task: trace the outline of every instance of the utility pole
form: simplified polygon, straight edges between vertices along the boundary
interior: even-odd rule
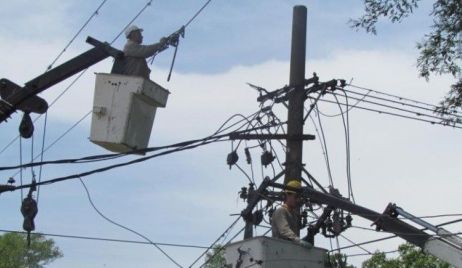
[[[289,86],[294,89],[289,93],[288,110],[288,128],[287,133],[289,137],[303,135],[303,122],[304,104],[305,98],[304,94],[305,74],[306,48],[306,36],[307,14],[307,10],[305,6],[295,6],[293,10],[292,39],[291,50],[290,79]],[[284,183],[294,179],[301,180],[301,177],[303,165],[302,160],[303,140],[299,139],[287,139],[286,168]]]

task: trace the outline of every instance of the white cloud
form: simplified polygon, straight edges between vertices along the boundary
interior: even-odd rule
[[[383,210],[389,201],[393,201],[412,213],[419,215],[459,212],[461,182],[457,165],[461,149],[458,130],[353,110],[351,114],[351,133],[353,185],[358,203],[378,211]],[[255,66],[237,66],[227,72],[213,75],[173,73],[172,82],[165,83],[166,70],[153,69],[153,79],[172,91],[166,108],[158,111],[154,126],[151,144],[169,143],[208,135],[218,127],[226,118],[235,113],[249,114],[258,109],[257,93],[244,83],[250,82],[272,90],[287,84],[289,68],[288,62],[269,61]],[[157,182],[143,181],[153,187],[134,193],[124,193],[127,200],[142,200],[146,207],[139,207],[127,220],[153,237],[174,232],[175,238],[188,237],[191,243],[204,243],[213,239],[230,221],[228,214],[241,207],[236,205],[235,194],[246,181],[234,170],[230,173],[224,163],[227,145],[213,150],[212,156],[206,149],[195,155],[194,163],[208,163],[204,166],[198,164],[194,170],[183,169],[184,174],[190,174],[187,179],[198,181],[193,193],[188,192],[189,188],[176,191],[177,199],[168,200],[169,193],[156,188]],[[413,58],[398,51],[336,51],[327,59],[307,61],[307,74],[315,70],[323,81],[335,78],[353,79],[356,84],[431,103],[437,103],[452,81],[447,77],[434,78],[428,83],[417,77]],[[1,67],[1,73],[16,82],[26,81],[42,70],[52,53],[59,45],[53,44],[25,43],[13,43],[0,42],[4,51],[9,51],[4,57],[4,62],[10,63]],[[91,69],[50,111],[50,121],[72,123],[92,107],[94,80],[93,72],[103,72],[110,69],[111,61],[107,60]],[[344,140],[341,122],[339,117],[324,120],[335,183],[346,194],[344,164]],[[305,142],[305,161],[312,172],[323,184],[327,184],[327,178],[318,141]],[[162,210],[171,221],[152,230],[147,226],[156,225],[158,215],[149,214],[151,209],[158,209],[166,200],[172,203],[167,205],[183,215],[179,219],[188,219],[189,226],[186,231],[180,222],[175,222],[176,215],[168,214],[168,210]],[[130,212],[132,201],[125,201],[108,196],[105,205],[118,204],[122,220]],[[51,100],[60,90],[70,83],[71,78],[45,93],[46,100]],[[156,169],[155,164],[133,168],[140,178]],[[374,236],[351,230],[349,238],[358,241]],[[96,217],[85,215],[89,223],[81,222],[80,228],[89,228]],[[338,112],[336,107],[323,104],[321,110],[331,113]],[[173,171],[165,170],[153,177],[170,178]],[[182,263],[190,263],[191,255],[178,256]],[[43,214],[41,228],[46,230],[49,219]],[[89,128],[88,121],[78,131],[84,133]],[[95,186],[93,191],[105,192],[103,186]],[[307,123],[306,132],[314,133],[312,126]],[[23,59],[34,58],[34,61],[17,61],[18,55]],[[319,237],[320,245],[328,246],[328,242]],[[136,249],[128,248],[129,254],[136,255]],[[118,235],[119,231],[111,229],[108,234]],[[67,250],[73,250],[69,243],[63,242]],[[283,109],[280,116],[283,121],[287,115]],[[216,173],[212,175],[207,171],[211,166]],[[79,51],[69,51],[68,54],[77,55]],[[198,213],[191,213],[191,207],[195,207]],[[367,224],[355,218],[355,223]],[[382,247],[394,246],[393,242]],[[71,257],[81,253],[69,253]],[[214,190],[212,195],[209,191],[211,186]],[[149,195],[159,193],[155,198]],[[43,53],[35,53],[38,48]],[[177,166],[180,171],[185,167]]]

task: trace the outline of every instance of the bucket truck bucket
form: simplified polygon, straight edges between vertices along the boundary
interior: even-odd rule
[[[157,108],[166,106],[169,91],[152,81],[141,77],[130,76],[115,74],[97,73],[95,87],[90,140],[94,143],[110,151],[123,153],[147,148]],[[142,151],[137,154],[144,154]]]
[[[225,254],[226,267],[251,267],[274,268],[323,268],[327,267],[325,263],[327,255],[327,250],[322,248],[314,247],[308,249],[291,241],[284,240],[262,236],[235,242],[225,246]]]

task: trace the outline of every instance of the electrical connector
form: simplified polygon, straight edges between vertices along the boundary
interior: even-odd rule
[[[228,163],[230,170],[232,166],[232,165],[236,164],[239,158],[238,155],[236,151],[232,151],[232,152],[228,154],[227,159],[227,165]]]

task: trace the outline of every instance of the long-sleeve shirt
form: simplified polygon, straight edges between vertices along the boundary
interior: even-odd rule
[[[299,216],[295,211],[291,211],[285,204],[274,211],[272,218],[272,237],[279,238],[298,242],[299,240],[300,242],[299,233],[300,235]]]
[[[121,69],[121,74],[135,76],[140,76],[144,78],[148,79],[151,71],[147,65],[146,58],[153,56],[156,52],[162,48],[162,45],[158,43],[150,45],[143,45],[135,43],[131,40],[127,40],[123,50],[125,56],[122,71]]]

